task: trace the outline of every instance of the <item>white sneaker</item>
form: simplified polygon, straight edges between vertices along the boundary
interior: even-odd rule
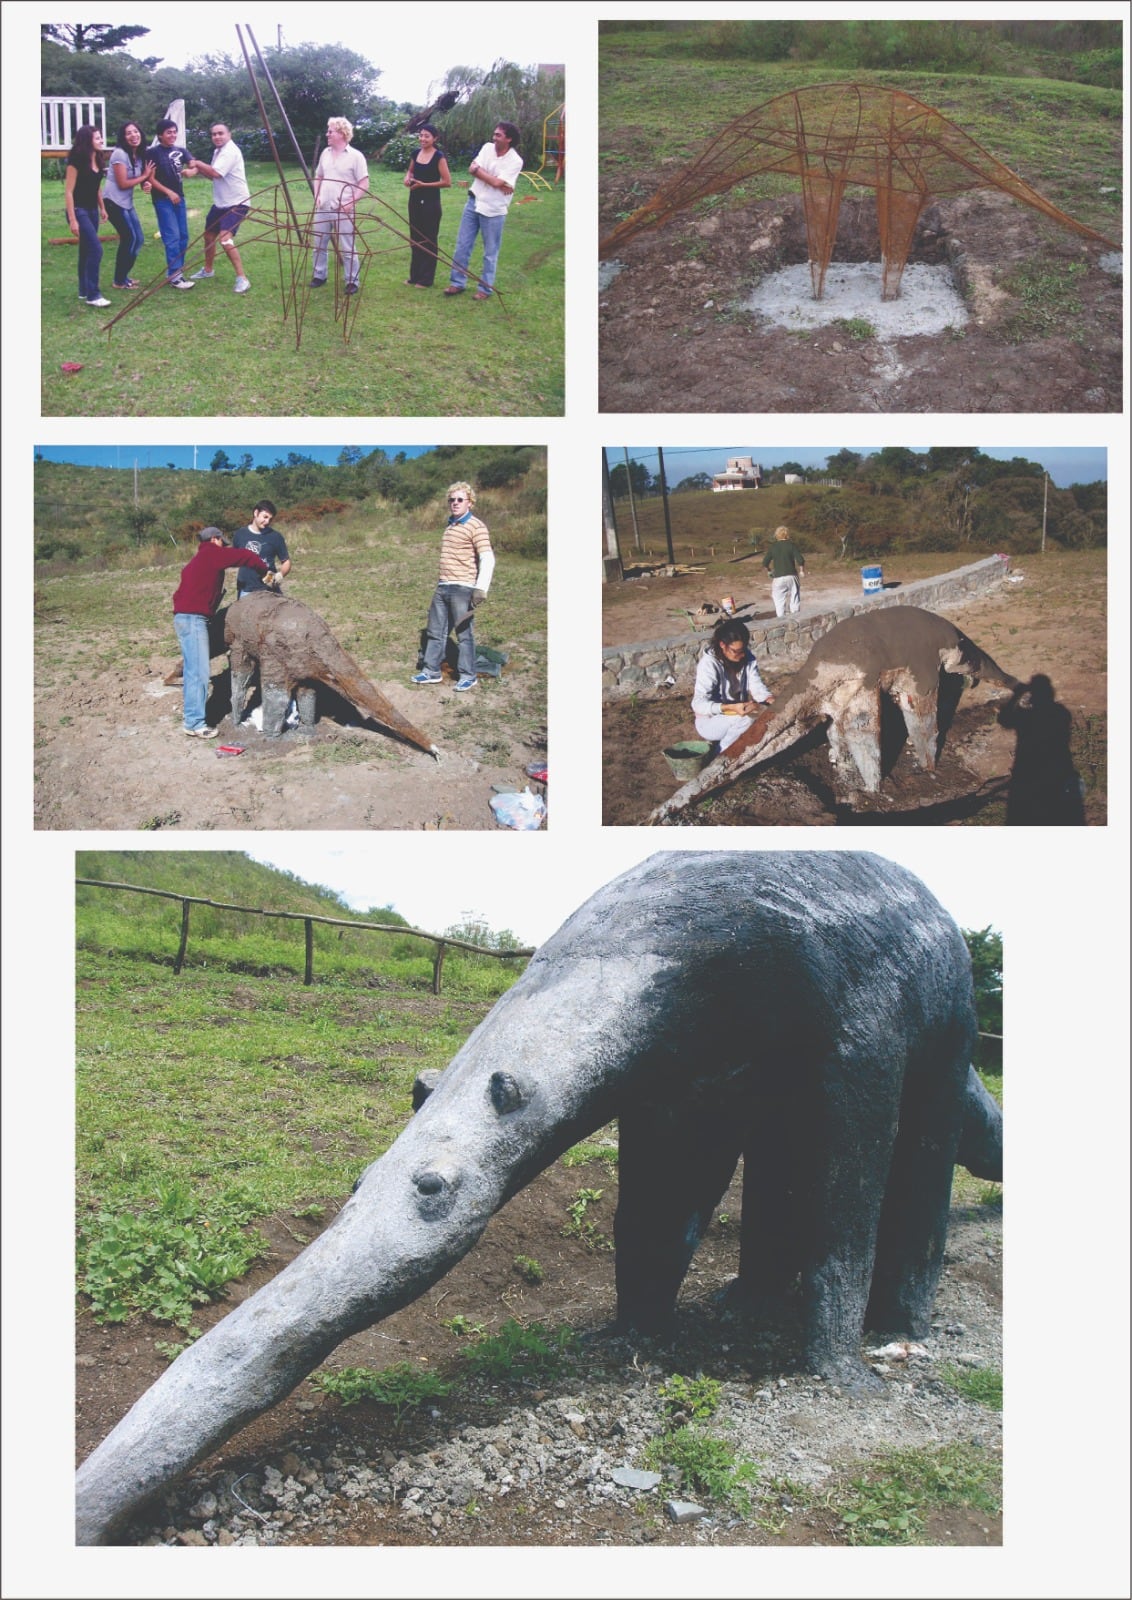
[[[239,294],[244,293],[250,288],[250,280],[245,276],[238,276],[235,283],[235,293]]]
[[[180,290],[191,290],[195,286],[193,282],[182,277],[167,282],[169,287]]]
[[[202,268],[191,275],[191,278],[195,280],[204,279],[212,279],[215,275],[214,270],[207,270]]]
[[[84,302],[89,306],[97,308],[104,308],[110,306],[110,301],[100,295],[99,297],[88,299]]]

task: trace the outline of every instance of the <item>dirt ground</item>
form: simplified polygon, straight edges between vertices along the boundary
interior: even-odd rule
[[[819,731],[687,815],[696,824],[863,826],[878,824],[986,825],[1004,822],[1017,737],[996,720],[1008,697],[1003,690],[986,683],[964,690],[934,773],[920,773],[905,746],[898,717],[886,731],[886,776],[879,796],[862,796],[853,810],[838,802],[832,788],[825,738]],[[1104,552],[1049,553],[1017,558],[1003,588],[963,607],[940,610],[1009,673],[1027,682],[1035,672],[1050,677],[1057,700],[1071,715],[1070,753],[1084,788],[1085,822],[1103,826],[1107,813],[1106,566]],[[689,705],[690,685],[681,685],[656,698],[633,696],[607,699],[603,706],[603,822],[608,825],[638,825],[679,787],[662,754],[666,746],[696,737]],[[602,643],[609,646],[676,636],[682,630],[678,619],[708,596],[734,592],[741,616],[762,619],[774,614],[760,574],[736,579],[738,567],[723,565],[696,576],[652,577],[606,584]],[[861,594],[859,570],[810,561],[803,585],[803,614]],[[928,575],[921,556],[903,573],[899,555],[884,562],[885,586]],[[771,691],[781,688],[790,674],[761,665]],[[954,568],[954,558],[940,556],[937,572]]]
[[[611,1234],[617,1193],[615,1169],[604,1162],[567,1169],[556,1163],[506,1205],[469,1255],[419,1301],[337,1348],[329,1365],[383,1368],[402,1361],[452,1372],[466,1344],[444,1323],[456,1316],[493,1334],[508,1317],[553,1327],[566,1323],[587,1340],[581,1365],[564,1380],[588,1411],[589,1386],[607,1395],[609,1379],[626,1363],[632,1371],[704,1373],[755,1388],[792,1371],[789,1331],[739,1337],[730,1315],[722,1328],[717,1292],[737,1272],[741,1176],[724,1197],[686,1278],[676,1332],[670,1340],[609,1341],[602,1337],[615,1312],[613,1256],[562,1234],[568,1207],[582,1186],[602,1193],[587,1213],[602,1237]],[[772,1527],[751,1519],[715,1519],[710,1527],[673,1525],[642,1499],[628,1507],[548,1485],[542,1490],[509,1497],[487,1495],[436,1525],[402,1515],[400,1505],[338,1495],[318,1514],[317,1525],[284,1530],[276,1543],[355,1545],[771,1544],[823,1546],[847,1541],[836,1514],[821,1505],[776,1511]],[[389,1453],[423,1460],[470,1427],[498,1426],[509,1407],[528,1408],[548,1394],[517,1381],[494,1389],[466,1387],[433,1408],[408,1412],[397,1429],[391,1408],[362,1404],[348,1409],[306,1383],[196,1468],[178,1497],[184,1505],[246,1472],[260,1475],[270,1466],[299,1474],[301,1461],[375,1462]],[[76,1461],[82,1460],[166,1367],[153,1342],[177,1334],[149,1322],[100,1327],[80,1309],[76,1338]],[[954,1207],[936,1316],[941,1325],[961,1314],[964,1337],[996,1346],[1001,1330],[1001,1207]],[[232,1292],[231,1302],[201,1309],[193,1320],[204,1331],[286,1265],[320,1226],[286,1213],[262,1225],[271,1251]],[[1001,1544],[1001,1517],[950,1507],[931,1516],[928,1543],[963,1545]],[[851,1456],[858,1470],[878,1423],[843,1405],[842,1424],[857,1445]],[[125,1543],[176,1538],[166,1526],[170,1513],[160,1506],[130,1528]],[[795,1421],[800,1437],[827,1427],[816,1391],[811,1416],[803,1399]],[[546,1275],[537,1287],[516,1275],[517,1254],[537,1260]],[[781,1379],[794,1401],[813,1388],[809,1379]],[[884,1435],[875,1441],[883,1451],[896,1443]],[[328,1204],[326,1224],[332,1220],[340,1200]]]
[[[797,332],[761,322],[740,306],[764,275],[807,259],[801,199],[794,197],[733,206],[727,201],[704,218],[691,212],[628,245],[620,258],[625,268],[599,295],[599,408],[606,412],[1018,412],[1119,412],[1122,407],[1122,279],[1100,266],[1111,254],[998,193],[979,191],[929,206],[920,220],[909,263],[948,263],[972,315],[964,328],[929,336],[859,338],[835,323],[819,331]],[[1057,310],[1037,332],[1010,328],[1023,302],[1003,284],[1018,269],[1050,271],[1062,284]],[[871,197],[844,203],[833,262],[880,262],[874,204]],[[629,178],[607,180],[602,193],[602,232],[661,185],[665,172],[642,173],[634,160]],[[634,148],[634,129],[624,133],[626,148]]]
[[[439,746],[440,761],[360,719],[356,711],[328,691],[319,692],[319,720],[313,729],[290,728],[279,738],[265,738],[246,720],[237,732],[229,719],[230,687],[225,657],[216,655],[207,719],[220,730],[216,741],[189,739],[181,732],[181,688],[164,681],[176,664],[172,652],[124,667],[118,658],[92,672],[85,665],[87,641],[55,642],[49,617],[37,619],[44,642],[37,650],[35,827],[163,830],[270,829],[495,829],[490,803],[494,790],[547,792],[525,769],[546,759],[545,731],[534,732],[522,686],[505,666],[499,679],[482,677],[474,691],[456,694],[452,675],[436,688],[414,688],[405,680],[376,682],[382,696]],[[245,747],[239,756],[217,752],[226,743]],[[68,655],[84,662],[80,671],[69,665]]]

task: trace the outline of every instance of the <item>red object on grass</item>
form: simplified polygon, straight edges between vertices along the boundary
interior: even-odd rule
[[[218,745],[217,750],[217,756],[239,755],[245,753],[246,747],[233,745]]]
[[[83,370],[83,364],[75,362],[67,362],[61,363],[61,372],[68,374],[72,374],[77,372]]]

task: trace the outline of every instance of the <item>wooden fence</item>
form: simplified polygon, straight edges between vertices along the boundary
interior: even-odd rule
[[[195,904],[219,910],[304,923],[305,939],[304,985],[313,984],[313,924],[423,938],[435,944],[432,990],[435,995],[440,995],[443,964],[448,948],[460,949],[497,959],[528,958],[536,954],[533,948],[520,948],[504,951],[493,950],[469,941],[433,934],[402,924],[380,924],[301,913],[242,906],[129,884],[76,878],[76,885],[111,890],[132,892],[180,901],[181,907],[181,936],[173,971],[179,975],[184,963],[189,935],[190,907]]]

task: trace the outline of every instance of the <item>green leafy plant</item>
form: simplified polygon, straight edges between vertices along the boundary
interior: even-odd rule
[[[599,1229],[594,1221],[587,1216],[588,1207],[602,1198],[604,1190],[588,1188],[579,1188],[576,1199],[567,1207],[569,1220],[562,1230],[562,1237],[576,1237],[592,1251],[607,1251],[613,1249],[613,1241]]]
[[[705,1419],[715,1414],[719,1407],[723,1387],[719,1381],[702,1376],[689,1378],[674,1373],[661,1386],[659,1391],[671,1413],[681,1412],[692,1419]]]
[[[1000,1370],[991,1368],[961,1369],[949,1365],[942,1368],[940,1374],[942,1380],[966,1398],[1001,1412],[1003,1405],[1003,1375]]]
[[[937,1450],[911,1450],[892,1454],[865,1478],[854,1479],[848,1484],[841,1524],[852,1545],[890,1545],[920,1542],[924,1531],[926,1511],[938,1505],[960,1505],[996,1515],[1001,1509],[1001,1462],[971,1447],[950,1446]]]
[[[523,1255],[519,1255],[514,1258],[513,1265],[515,1271],[527,1282],[533,1285],[541,1284],[545,1277],[545,1271],[541,1264],[533,1258]]]
[[[381,1370],[358,1367],[345,1368],[337,1371],[322,1370],[312,1375],[310,1382],[320,1391],[337,1397],[345,1408],[366,1401],[393,1407],[395,1427],[399,1429],[404,1415],[408,1410],[446,1396],[451,1392],[452,1384],[437,1373],[402,1362]]]
[[[841,332],[844,336],[856,341],[868,340],[876,337],[876,327],[866,319],[861,317],[854,317],[846,319],[838,319],[833,326]]]
[[[185,1339],[177,1341],[154,1340],[154,1347],[167,1361],[171,1362],[193,1343],[202,1336],[202,1330],[194,1325],[185,1330],[187,1335]]]
[[[508,1319],[496,1335],[486,1338],[467,1352],[465,1358],[471,1371],[481,1377],[498,1381],[517,1376],[547,1380],[554,1378],[561,1372],[565,1358],[575,1350],[577,1339],[572,1330],[562,1324],[552,1331],[537,1321],[526,1327],[514,1319]]]
[[[457,1314],[452,1317],[442,1321],[442,1325],[458,1337],[472,1337],[477,1338],[483,1336],[486,1331],[485,1324],[479,1322],[473,1323],[464,1314]]]
[[[599,1161],[613,1168],[616,1164],[618,1159],[618,1150],[616,1145],[598,1143],[590,1141],[583,1141],[567,1150],[560,1159],[562,1165],[568,1169],[577,1166]]]
[[[723,1441],[697,1428],[684,1427],[651,1440],[644,1453],[645,1464],[655,1469],[670,1468],[679,1472],[681,1482],[688,1490],[725,1504],[744,1514],[750,1511],[750,1488],[758,1479],[759,1473],[756,1464],[737,1461],[734,1451]]]
[[[89,1297],[97,1321],[124,1322],[137,1311],[186,1329],[194,1306],[219,1297],[227,1282],[242,1275],[264,1247],[262,1236],[246,1236],[238,1219],[214,1206],[207,1216],[194,1216],[188,1191],[174,1185],[162,1193],[158,1210],[141,1213],[100,1211],[84,1226],[78,1240],[79,1286]]]

